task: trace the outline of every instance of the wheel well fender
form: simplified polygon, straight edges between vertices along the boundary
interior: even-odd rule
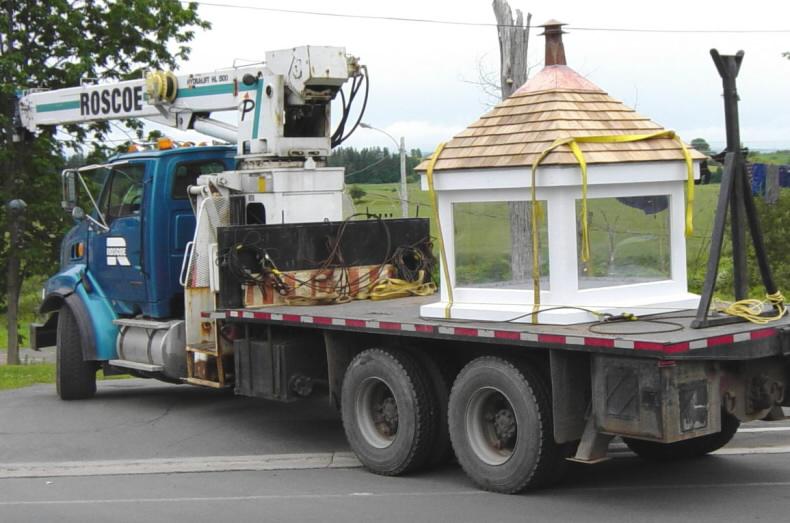
[[[79,331],[82,344],[83,358],[87,361],[96,359],[96,343],[90,316],[84,302],[75,294],[70,294],[63,299],[63,306],[68,306],[74,315]]]

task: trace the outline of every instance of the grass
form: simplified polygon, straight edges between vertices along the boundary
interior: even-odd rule
[[[687,265],[691,292],[698,292],[703,279],[707,260],[711,231],[720,186],[712,184],[695,186],[694,219],[694,233],[686,240],[687,254]],[[589,204],[593,214],[590,229],[592,243],[604,241],[606,234],[602,228],[603,211],[607,213],[606,219],[611,223],[617,221],[616,229],[645,231],[646,235],[652,234],[657,237],[666,233],[660,220],[623,205],[614,206],[611,210],[602,208],[599,203],[591,200]],[[357,212],[369,212],[373,214],[400,216],[400,202],[398,194],[398,184],[357,184],[367,194],[355,203]],[[464,234],[499,251],[501,246],[506,244],[510,232],[502,228],[492,227],[492,220],[483,217],[478,220],[467,220],[469,230],[463,230]],[[417,183],[408,186],[410,216],[432,217],[432,210],[428,194],[420,189]],[[632,253],[640,247],[637,243],[628,248]],[[431,223],[432,236],[436,237],[435,224]]]
[[[36,384],[54,384],[56,376],[55,363],[37,363],[26,365],[0,365],[0,390],[6,390],[22,388]],[[97,379],[102,381],[107,380],[131,378],[129,375],[120,375],[104,376],[102,372],[97,372]]]
[[[756,152],[750,153],[749,160],[754,163],[763,163],[783,165],[790,164],[790,151],[786,150],[781,150],[768,153]]]
[[[696,186],[696,195],[694,209],[694,233],[687,241],[687,258],[690,290],[697,293],[703,280],[719,186],[715,185]],[[401,208],[398,191],[399,183],[384,184],[355,184],[367,193],[355,203],[356,211],[382,215],[399,217]],[[24,283],[20,303],[19,331],[23,338],[21,346],[28,346],[28,324],[38,319],[35,311],[39,303],[43,277],[29,279]],[[654,232],[657,237],[661,234],[659,221],[625,206],[616,206],[620,209],[606,216],[610,223],[617,220],[617,230],[628,225],[629,229],[645,230],[646,235]],[[506,245],[508,231],[500,227],[492,227],[491,219],[469,220],[469,229],[463,232],[477,242],[492,246]],[[409,215],[432,218],[432,210],[428,193],[421,190],[417,182],[408,185]],[[601,230],[602,209],[597,202],[590,201],[590,209],[594,212],[590,231],[593,241],[599,241],[607,234]],[[7,329],[5,316],[0,316],[0,350],[7,348]],[[787,154],[786,161],[790,164],[790,152],[773,153],[779,161],[785,159],[779,154]],[[431,219],[431,235],[436,238],[436,227]],[[790,263],[789,259],[773,261],[778,264]],[[632,252],[640,246],[634,244],[629,248]]]
[[[7,390],[25,387],[36,384],[42,383],[46,384],[55,382],[55,364],[47,363],[42,364],[20,365],[0,365],[0,390]]]

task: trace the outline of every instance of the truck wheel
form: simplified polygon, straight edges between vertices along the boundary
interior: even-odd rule
[[[430,388],[433,393],[436,409],[434,419],[434,428],[435,440],[431,447],[430,455],[427,462],[427,467],[434,467],[447,463],[452,457],[452,448],[449,435],[448,418],[448,408],[450,387],[448,383],[452,380],[447,378],[445,373],[437,362],[429,356],[422,352],[414,352],[414,356],[425,371],[429,379]]]
[[[449,426],[452,443],[457,459],[470,479],[483,489],[503,493],[516,493],[528,488],[538,488],[558,480],[563,472],[565,450],[554,442],[549,387],[530,366],[523,364],[516,365],[501,358],[487,356],[471,361],[457,376],[450,395],[449,410]]]
[[[700,457],[713,452],[723,447],[733,438],[739,427],[740,421],[735,417],[726,412],[722,412],[721,431],[717,433],[669,444],[660,443],[628,438],[622,438],[629,448],[641,458],[652,461],[675,461]]]
[[[341,391],[341,411],[345,432],[351,448],[364,466],[374,473],[385,475],[397,475],[413,471],[425,464],[435,440],[435,428],[434,417],[437,409],[425,374],[413,358],[403,351],[377,348],[363,351],[354,358],[346,370]]]
[[[86,399],[94,396],[96,389],[96,372],[97,368],[95,362],[83,360],[81,338],[74,313],[68,305],[64,305],[59,311],[56,341],[56,386],[59,397],[64,400]]]

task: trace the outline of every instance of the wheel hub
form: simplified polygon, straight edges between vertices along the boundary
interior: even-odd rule
[[[397,433],[398,425],[398,415],[397,404],[392,396],[385,398],[374,407],[374,413],[373,417],[377,430],[386,436],[391,436]]]
[[[518,437],[518,424],[514,410],[510,401],[500,390],[492,387],[482,387],[473,393],[468,403],[466,413],[467,435],[472,449],[483,462],[496,466],[506,463],[514,453]]]
[[[507,447],[515,437],[516,433],[516,421],[513,411],[509,408],[504,408],[497,411],[494,416],[494,433],[496,438],[494,442],[493,441],[494,446],[500,449]]]

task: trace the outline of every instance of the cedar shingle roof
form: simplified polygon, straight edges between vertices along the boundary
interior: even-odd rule
[[[448,142],[435,166],[435,170],[531,166],[535,159],[558,138],[598,135],[629,134],[645,134],[663,130],[662,126],[635,112],[565,65],[553,65],[546,67],[509,97]],[[580,145],[588,164],[676,160],[683,160],[681,148],[674,140],[661,138],[629,143],[597,144],[584,143]],[[545,158],[541,165],[576,165],[577,161],[567,147],[560,147]],[[690,148],[693,159],[703,159],[704,155]],[[424,161],[416,169],[426,170],[428,162]]]

